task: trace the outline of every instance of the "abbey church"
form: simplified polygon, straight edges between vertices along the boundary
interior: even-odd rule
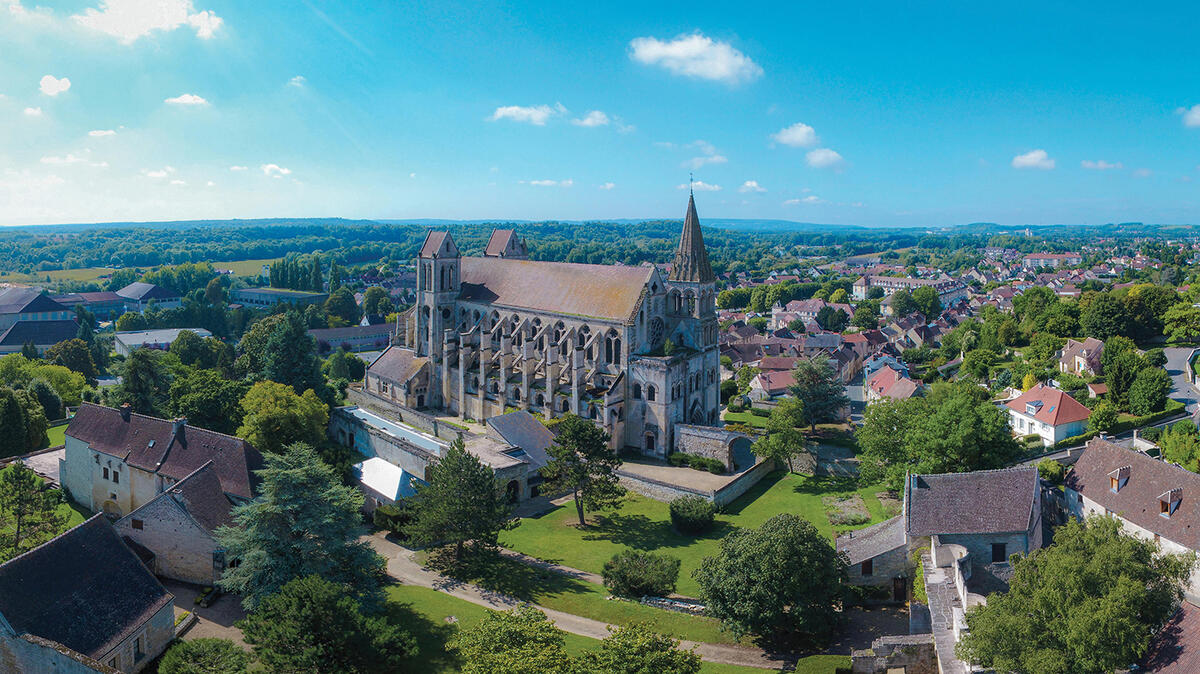
[[[719,408],[719,361],[715,280],[705,248],[693,197],[689,201],[678,248],[666,278],[653,266],[614,266],[534,261],[527,259],[525,243],[511,230],[494,230],[482,257],[462,256],[449,232],[430,231],[418,253],[417,305],[406,315],[402,343],[391,347],[369,367],[364,392],[412,409],[445,411],[464,419],[482,420],[519,408],[549,419],[571,412],[600,422],[611,436],[614,449],[634,447],[651,456],[663,457],[672,449],[676,424],[717,425]]]

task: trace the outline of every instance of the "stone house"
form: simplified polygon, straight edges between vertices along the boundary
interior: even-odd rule
[[[1049,447],[1064,439],[1082,434],[1086,427],[1086,422],[1092,411],[1061,390],[1044,384],[1038,384],[1021,395],[1005,404],[1009,408],[1010,425],[1015,435],[1034,434],[1040,436],[1043,445]]]
[[[1200,552],[1200,474],[1098,438],[1088,442],[1083,453],[1066,478],[1065,497],[1067,510],[1076,518],[1098,515],[1117,517],[1126,533],[1145,540],[1153,540],[1164,553]],[[1200,601],[1200,563],[1197,563],[1185,588],[1185,596],[1192,602]]]
[[[1093,376],[1102,374],[1101,360],[1104,346],[1103,342],[1097,339],[1089,337],[1082,341],[1068,339],[1060,354],[1059,363],[1059,370],[1064,373],[1074,374],[1080,376]]]
[[[220,578],[226,566],[225,551],[217,543],[214,533],[218,527],[233,525],[232,504],[223,491],[212,460],[208,462],[148,502],[117,521],[114,526],[122,536],[135,542],[153,554],[147,564],[156,575],[204,586],[211,586]]]
[[[86,671],[138,673],[159,656],[174,638],[174,598],[149,571],[103,516],[98,515],[36,548],[0,565],[0,670],[7,672],[77,672]]]
[[[895,400],[905,400],[921,394],[922,388],[922,382],[909,377],[906,370],[901,370],[890,364],[886,364],[876,370],[867,377],[865,386],[866,400],[869,403],[884,399]]]
[[[185,419],[166,420],[135,413],[127,406],[116,409],[84,402],[78,410],[65,431],[65,453],[60,462],[60,481],[78,504],[117,519],[150,502],[170,487],[211,461],[224,493],[235,503],[243,503],[253,498],[254,471],[262,467],[262,455],[243,439],[188,425]]]
[[[890,586],[893,599],[900,601],[907,599],[908,583],[912,575],[903,517],[897,516],[883,522],[838,536],[836,540],[836,549],[847,557],[849,582],[854,585],[865,585]]]

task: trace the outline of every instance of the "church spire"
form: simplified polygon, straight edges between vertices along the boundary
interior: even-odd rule
[[[680,242],[674,258],[671,270],[668,281],[700,283],[713,283],[715,280],[704,244],[693,195],[689,195],[689,199]]]

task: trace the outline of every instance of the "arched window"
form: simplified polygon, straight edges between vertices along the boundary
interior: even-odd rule
[[[514,400],[519,402],[521,398],[521,394],[519,389],[514,389],[512,393],[512,396]]]
[[[570,409],[570,403],[568,399],[564,398],[562,402],[561,409],[562,412],[568,412]]]
[[[640,383],[634,383],[632,393],[634,399],[642,399],[642,388]]]
[[[654,385],[648,385],[646,391],[646,399],[649,401],[656,401],[656,391]]]
[[[544,395],[539,393],[536,398],[536,404],[539,406],[544,406],[545,402],[545,400]]]

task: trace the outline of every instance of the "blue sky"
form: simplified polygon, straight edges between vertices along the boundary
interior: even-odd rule
[[[937,3],[790,3],[771,6],[730,3],[433,3],[192,0],[0,0],[0,224],[288,216],[563,219],[682,217],[689,171],[694,171],[701,216],[875,225],[942,225],[978,221],[1010,223],[1200,222],[1200,72],[1195,51],[1196,3],[1158,4],[1153,12],[1124,3]]]

